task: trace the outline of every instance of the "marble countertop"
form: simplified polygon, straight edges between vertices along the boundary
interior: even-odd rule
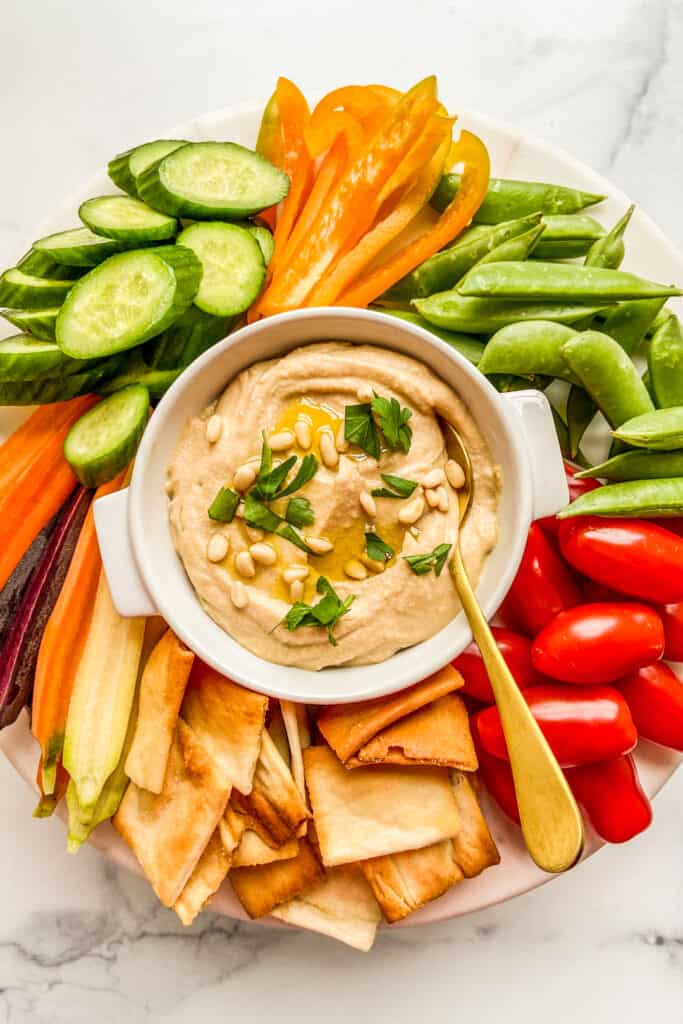
[[[374,0],[327,0],[315,6],[307,0],[256,0],[245,7],[220,0],[98,0],[45,0],[40,4],[3,0],[0,90],[3,159],[0,165],[0,266],[12,261],[21,242],[61,199],[114,153],[198,112],[267,96],[280,70],[311,92],[343,82],[377,80],[404,86],[434,70],[450,103],[486,111],[570,150],[622,187],[683,248],[683,5],[680,0],[517,0],[467,4],[459,0]],[[683,772],[673,779],[656,801],[654,828],[625,847],[606,848],[579,869],[524,897],[465,919],[380,936],[372,954],[363,956],[318,937],[241,924],[207,913],[187,931],[157,903],[146,883],[116,869],[88,847],[74,859],[65,854],[62,822],[32,820],[32,793],[0,757],[0,804],[3,826],[0,848],[0,1024],[222,1021],[240,1016],[255,1022],[411,1021],[427,1013],[472,1024],[508,1019],[532,1024],[589,1022],[667,1024],[683,1023],[683,814]]]

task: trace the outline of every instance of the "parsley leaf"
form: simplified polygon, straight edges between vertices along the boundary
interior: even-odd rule
[[[379,425],[388,447],[393,450],[401,448],[405,454],[409,451],[412,438],[412,430],[408,424],[408,420],[412,417],[412,410],[408,408],[401,408],[400,403],[394,398],[389,399],[376,395],[371,404],[371,410],[377,416]]]
[[[376,497],[401,498],[406,498],[410,496],[418,485],[417,481],[413,481],[393,474],[381,474],[382,478],[387,485],[385,488],[377,488],[372,490],[372,495]]]
[[[366,548],[368,556],[375,561],[384,562],[388,561],[394,556],[394,550],[387,544],[374,532],[369,531],[365,533]]]
[[[272,470],[272,450],[268,442],[266,432],[262,431],[262,444],[261,459],[258,473],[258,477],[262,478],[268,475]]]
[[[216,521],[227,523],[232,521],[236,512],[241,496],[231,489],[222,487],[216,495],[208,510],[208,516],[212,519]]]
[[[300,528],[311,524],[314,520],[314,514],[312,506],[308,499],[302,496],[289,499],[285,515],[286,520],[294,526]]]
[[[451,548],[451,544],[443,543],[436,546],[432,552],[410,556],[404,556],[405,560],[416,575],[424,575],[434,570],[436,577],[440,576]]]
[[[287,486],[277,491],[273,498],[281,498],[293,493],[301,488],[313,478],[317,471],[318,467],[318,461],[314,455],[308,454],[302,460],[295,476]]]
[[[279,489],[296,462],[296,456],[291,456],[279,465],[262,476],[259,471],[255,485],[252,489],[252,493],[259,499],[263,501],[269,501],[274,499]]]
[[[321,576],[317,580],[316,589],[319,594],[323,595],[320,601],[314,605],[308,605],[302,602],[296,602],[289,610],[283,621],[289,631],[294,631],[299,628],[307,625],[326,627],[328,631],[328,638],[330,643],[336,647],[337,642],[333,635],[333,630],[338,621],[347,613],[356,595],[349,595],[343,602],[330,583],[325,577]]]
[[[313,555],[313,551],[309,548],[304,539],[289,523],[285,523],[276,530],[276,534],[288,540],[301,550]]]
[[[372,406],[368,403],[345,406],[344,438],[350,443],[356,444],[371,457],[379,460],[380,452],[379,439],[376,426],[372,414]]]
[[[275,532],[282,521],[281,517],[272,511],[255,497],[253,492],[249,492],[246,496],[244,504],[244,517],[245,523],[249,526],[258,528],[270,532]]]

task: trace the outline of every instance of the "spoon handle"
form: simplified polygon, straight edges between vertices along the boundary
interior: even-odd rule
[[[529,853],[538,866],[546,871],[556,873],[566,870],[575,864],[581,853],[584,839],[582,819],[571,791],[554,755],[522,696],[516,682],[500,652],[476,598],[463,563],[458,543],[449,565],[452,576],[475,640],[480,650],[494,693],[509,754],[523,833]]]

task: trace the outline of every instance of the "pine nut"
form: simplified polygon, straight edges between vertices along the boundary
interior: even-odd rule
[[[420,529],[415,526],[409,526],[409,532],[414,539],[418,539],[421,533]]]
[[[253,543],[261,541],[264,537],[265,533],[262,529],[250,526],[246,526],[245,528],[248,539]]]
[[[263,565],[273,565],[277,559],[277,555],[275,549],[268,543],[254,543],[249,547],[249,552],[254,562]]]
[[[317,537],[306,537],[305,540],[307,545],[314,554],[321,555],[327,554],[333,549],[334,545],[328,539]]]
[[[222,419],[219,415],[214,414],[207,421],[205,429],[205,434],[207,441],[211,444],[215,444],[220,438],[222,434],[224,425]]]
[[[255,481],[257,474],[257,466],[247,463],[237,469],[233,478],[233,486],[236,491],[243,492],[247,490]]]
[[[290,585],[289,590],[290,598],[293,603],[299,601],[303,598],[304,592],[304,584],[302,580],[294,580]]]
[[[451,459],[447,461],[445,469],[447,479],[450,485],[456,490],[461,489],[465,482],[465,475],[461,466],[454,460]]]
[[[294,433],[290,430],[284,430],[270,437],[269,442],[270,446],[273,451],[285,451],[293,445],[295,438]]]
[[[436,508],[439,502],[437,490],[432,488],[425,490],[425,498],[428,505],[432,508]]]
[[[437,489],[438,505],[439,511],[444,513],[448,512],[449,506],[449,500],[448,493],[443,485]]]
[[[335,445],[338,452],[343,453],[349,450],[349,443],[345,437],[345,424],[343,420],[336,433],[335,440]]]
[[[375,520],[377,513],[376,503],[373,496],[368,491],[361,491],[359,497],[360,503],[364,511],[371,520]]]
[[[418,521],[423,514],[425,509],[425,501],[421,494],[406,504],[398,513],[398,520],[403,524],[412,524]]]
[[[422,478],[421,483],[425,489],[430,489],[435,488],[444,483],[445,479],[445,473],[441,468],[437,468],[430,471]]]
[[[383,573],[386,567],[384,562],[370,558],[367,554],[364,554],[361,559],[364,565],[373,573],[378,574]]]
[[[364,403],[370,402],[373,397],[373,389],[369,383],[363,383],[358,386],[356,394],[359,402]]]
[[[220,533],[214,533],[209,540],[207,546],[207,558],[210,562],[215,563],[222,561],[228,553],[229,547],[229,541],[227,537]]]
[[[332,434],[327,431],[323,431],[320,436],[320,451],[323,463],[329,468],[333,468],[337,466],[339,459],[339,454],[336,448]]]
[[[305,450],[310,449],[312,442],[312,434],[310,424],[305,420],[299,419],[295,422],[294,429],[294,433],[299,447]]]
[[[283,572],[283,578],[286,583],[290,584],[297,580],[305,580],[309,574],[309,570],[308,566],[300,564],[288,566]]]
[[[344,574],[355,580],[363,580],[367,578],[367,569],[359,560],[353,559],[344,564]]]
[[[238,573],[243,576],[248,578],[252,578],[255,576],[256,572],[254,561],[249,551],[245,550],[241,550],[235,557],[235,567]]]
[[[232,602],[236,608],[241,609],[245,608],[248,604],[249,598],[247,590],[244,584],[239,580],[233,580],[230,585],[229,591]]]
[[[165,493],[170,497],[173,493],[174,489],[174,485],[173,481],[170,477],[165,480]]]

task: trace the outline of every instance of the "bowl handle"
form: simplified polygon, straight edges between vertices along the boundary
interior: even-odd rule
[[[126,488],[96,500],[93,506],[95,525],[104,569],[114,606],[122,617],[145,617],[158,614],[140,575],[131,545],[128,527],[128,488]]]
[[[511,404],[520,419],[531,470],[533,491],[533,520],[553,515],[568,504],[569,492],[560,448],[555,429],[550,405],[545,395],[535,389],[505,393],[501,396]]]

